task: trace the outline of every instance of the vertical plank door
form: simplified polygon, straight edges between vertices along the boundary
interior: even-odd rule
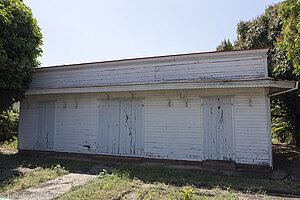
[[[233,138],[232,105],[232,97],[209,97],[207,98],[203,98],[203,154],[204,160],[208,159],[213,160],[234,160],[233,153]]]
[[[54,143],[54,133],[55,113],[55,103],[53,102],[41,102],[39,103],[38,120],[38,125],[37,140],[37,144],[39,149],[53,149]]]
[[[119,119],[120,101],[102,101],[100,102],[99,125],[99,135],[98,139],[99,147],[99,152],[104,153],[113,154],[117,154],[119,150]]]
[[[142,145],[143,147],[142,138],[142,105],[141,100],[102,100],[100,102],[98,134],[98,152],[119,155],[142,155]]]

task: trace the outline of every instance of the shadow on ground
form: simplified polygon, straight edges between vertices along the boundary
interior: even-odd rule
[[[244,192],[259,193],[266,193],[289,194],[293,194],[300,195],[300,185],[293,184],[280,180],[263,179],[247,177],[237,176],[228,176],[212,174],[208,172],[204,171],[196,170],[189,170],[169,169],[163,166],[145,166],[141,167],[135,166],[118,166],[113,169],[125,173],[129,173],[131,178],[136,178],[141,180],[146,183],[152,183],[159,182],[174,185],[180,187],[188,185],[192,185],[198,188],[212,189],[218,187],[227,190],[227,189]]]
[[[291,194],[300,195],[300,182],[297,178],[300,174],[300,150],[294,146],[290,145],[273,145],[274,157],[275,170],[273,172],[251,171],[244,173],[225,175],[216,174],[211,172],[196,170],[173,169],[165,167],[165,165],[153,166],[148,165],[140,166],[136,164],[128,165],[115,165],[105,168],[112,171],[115,170],[124,173],[128,173],[130,177],[139,179],[146,183],[152,183],[159,182],[174,185],[180,187],[188,185],[193,185],[198,188],[203,188],[210,189],[218,187],[225,189],[229,188],[233,190],[245,192],[273,193],[278,194]],[[103,167],[103,163],[93,163],[92,168],[95,168],[93,172],[99,173]],[[262,175],[265,173],[269,173],[270,175]],[[266,177],[271,177],[272,179]]]
[[[289,182],[300,185],[300,149],[293,145],[274,144],[273,147],[274,170],[279,170],[287,172],[287,176],[284,181]]]
[[[86,169],[84,168],[89,168],[89,163],[81,161],[70,160],[62,159],[53,159],[45,157],[40,157],[25,155],[21,155],[17,153],[9,154],[5,154],[1,152],[0,153],[0,185],[1,187],[1,183],[6,182],[12,180],[16,177],[21,175],[20,168],[26,168],[33,169],[38,167],[45,168],[52,168],[58,165],[60,165],[63,169],[63,167],[70,172],[83,171]]]
[[[155,166],[145,165],[147,166],[140,166],[137,164],[130,164],[125,165],[121,163],[115,164],[104,162],[93,162],[62,159],[56,159],[38,156],[34,156],[15,154],[5,155],[0,153],[0,183],[5,180],[6,181],[20,174],[18,167],[30,168],[32,169],[37,167],[50,168],[59,164],[61,166],[71,172],[82,173],[98,173],[105,169],[109,171],[116,171],[129,174],[130,178],[140,179],[145,183],[154,183],[159,182],[174,185],[180,187],[188,185],[192,185],[198,188],[202,188],[209,189],[219,187],[223,189],[228,189],[237,191],[248,192],[272,193],[283,194],[293,194],[300,195],[300,182],[298,178],[300,174],[300,150],[293,146],[287,145],[273,145],[275,170],[284,170],[288,172],[287,176],[281,180],[276,180],[257,178],[238,176],[228,176],[213,174],[205,171],[197,170],[172,169],[168,168],[163,165]]]

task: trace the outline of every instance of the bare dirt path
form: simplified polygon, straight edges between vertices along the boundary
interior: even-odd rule
[[[40,200],[46,200],[55,198],[69,191],[75,187],[77,187],[86,183],[90,180],[97,177],[96,176],[96,175],[85,174],[71,173],[70,174],[62,176],[62,177],[46,182],[34,187],[32,187],[14,194],[9,194],[8,197],[10,199],[27,200],[31,199]]]

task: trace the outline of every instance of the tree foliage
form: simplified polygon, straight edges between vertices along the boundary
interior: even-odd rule
[[[219,51],[227,51],[234,50],[234,48],[231,42],[230,41],[230,40],[223,39],[225,40],[216,48],[218,52]]]
[[[293,67],[293,73],[294,73],[298,76],[300,76],[300,4],[299,0],[290,0],[282,3],[282,6],[280,10],[279,9],[279,14],[282,18],[282,26],[283,24],[282,31],[282,40],[279,42],[278,47],[283,54],[285,54],[286,58],[289,62],[280,62],[281,68],[285,68],[289,66],[285,66],[291,64]]]
[[[262,15],[250,21],[242,21],[238,23],[237,28],[238,37],[234,44],[234,49],[237,50],[257,48],[270,48],[269,53],[268,65],[269,69],[269,75],[272,77],[289,80],[300,80],[300,8],[300,4],[299,0],[286,0],[284,2],[274,5],[268,7]],[[272,124],[273,133],[277,135],[281,141],[286,141],[292,134],[292,138],[299,147],[300,145],[300,100],[299,91],[295,91],[271,98]],[[219,50],[226,50],[224,49],[216,49]]]
[[[8,141],[17,137],[18,129],[19,113],[19,109],[18,107],[14,105],[12,108],[7,110],[8,111],[3,111],[1,115],[0,116],[0,142]]]
[[[36,58],[41,55],[42,51],[40,47],[42,44],[42,35],[36,21],[33,17],[30,8],[25,5],[21,0],[0,0],[0,74],[0,113],[9,108],[14,103],[21,100],[24,96],[24,93],[28,86],[32,78],[32,74],[39,63]]]

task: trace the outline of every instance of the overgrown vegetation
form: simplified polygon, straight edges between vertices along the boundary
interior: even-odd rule
[[[9,193],[13,193],[34,186],[38,185],[45,182],[59,177],[75,170],[79,170],[83,168],[89,164],[79,161],[65,160],[37,157],[33,156],[21,155],[16,154],[16,141],[15,139],[12,143],[6,142],[0,145],[0,195],[5,196]]]
[[[17,139],[18,131],[19,113],[19,109],[18,107],[14,105],[12,108],[2,112],[2,113],[0,116],[0,143],[3,142],[11,143],[12,141]]]
[[[115,166],[111,172],[105,171],[101,172],[97,178],[84,185],[65,194],[57,199],[144,199],[239,199],[238,197],[245,195],[263,195],[267,192],[297,193],[300,188],[296,185],[292,185],[278,181],[266,179],[247,178],[243,177],[227,176],[214,175],[209,173],[197,170],[193,170],[171,169],[164,166],[138,166],[125,165],[121,166]]]
[[[17,192],[30,187],[38,185],[47,181],[50,180],[57,178],[61,176],[70,173],[63,167],[61,167],[58,163],[56,166],[52,166],[48,168],[37,167],[33,169],[27,168],[21,168],[23,167],[18,168],[19,174],[17,174],[11,178],[2,182],[0,185],[0,193],[4,193],[4,194]]]
[[[204,171],[196,170],[172,169],[162,165],[154,166],[120,165],[106,163],[110,171],[101,171],[97,177],[81,187],[76,187],[57,199],[232,199],[247,198],[251,199],[268,198],[268,193],[299,194],[300,189],[300,185],[285,179],[285,181],[235,176],[225,176],[212,174]],[[6,196],[32,186],[36,186],[49,180],[54,179],[70,172],[79,171],[87,172],[92,168],[91,163],[81,161],[69,160],[63,160],[39,157],[5,153],[6,145],[0,145],[0,196]],[[287,145],[285,153],[276,151],[278,155],[273,157],[275,158],[276,166],[284,165],[288,165],[291,169],[293,176],[297,177],[300,171],[298,169],[300,151]],[[100,166],[106,165],[105,163],[101,163]],[[11,143],[7,146],[14,146]],[[280,146],[276,146],[277,150]],[[97,165],[93,163],[99,169]]]
[[[300,0],[286,0],[281,3],[274,5],[268,7],[262,15],[251,21],[241,21],[237,26],[238,37],[233,46],[234,50],[258,48],[270,48],[269,53],[269,60],[268,64],[270,76],[277,78],[289,80],[300,80],[300,7]],[[298,147],[300,144],[300,93],[299,90],[277,96],[271,98],[272,127],[273,137],[280,141],[287,142],[294,141]],[[228,41],[224,40],[217,48],[217,50],[227,50],[228,46],[233,45]]]
[[[57,199],[63,200],[61,199],[147,199],[151,200],[158,199],[182,199],[186,200],[193,199],[238,199],[237,194],[233,194],[226,190],[215,189],[213,194],[190,186],[178,187],[171,184],[167,184],[163,182],[145,183],[140,179],[136,177],[132,177],[132,172],[124,170],[114,170],[111,172],[106,172],[108,171],[101,172],[97,178],[92,180],[87,184],[61,196]]]

